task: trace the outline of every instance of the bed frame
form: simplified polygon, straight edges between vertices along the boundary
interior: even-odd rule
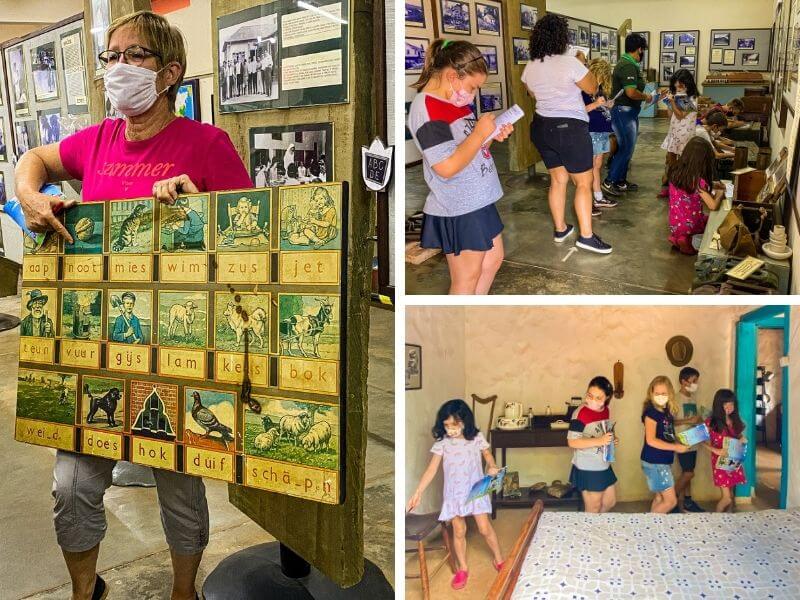
[[[505,561],[502,569],[495,579],[486,600],[509,600],[513,592],[529,547],[537,528],[539,520],[544,508],[542,500],[537,500],[533,506],[529,515],[514,545]]]

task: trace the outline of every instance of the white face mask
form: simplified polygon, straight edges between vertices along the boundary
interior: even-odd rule
[[[445,429],[447,436],[453,438],[461,436],[463,430],[463,426],[445,426]]]
[[[691,393],[692,393],[696,392],[698,388],[698,384],[696,383],[691,383],[685,388]]]
[[[667,405],[669,400],[669,396],[667,395],[654,395],[653,397],[653,401],[657,406],[662,407],[666,406]]]
[[[157,72],[146,68],[120,62],[106,70],[104,77],[106,95],[112,106],[118,112],[129,117],[137,116],[145,112],[152,107],[161,93],[165,92],[168,88],[156,92],[156,82]]]

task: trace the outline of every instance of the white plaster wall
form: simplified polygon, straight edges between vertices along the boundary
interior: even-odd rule
[[[791,310],[790,323],[790,344],[789,385],[790,395],[785,410],[789,410],[789,426],[785,436],[790,440],[789,455],[787,508],[800,507],[800,435],[800,406],[797,400],[800,389],[800,306],[793,306]]]
[[[611,402],[611,412],[620,441],[615,468],[619,481],[618,492],[620,500],[632,501],[650,498],[639,460],[643,437],[641,410],[648,383],[657,375],[668,375],[677,386],[678,369],[668,362],[664,348],[667,340],[674,335],[687,335],[694,345],[694,356],[690,363],[701,371],[699,403],[710,406],[715,390],[733,385],[734,328],[737,318],[752,307],[468,307],[466,311],[465,394],[499,395],[498,402],[517,401],[541,415],[549,403],[554,413],[565,410],[565,402],[572,396],[584,394],[589,379],[598,374],[612,379],[613,364],[620,359],[625,366],[625,397]],[[569,475],[571,451],[565,448],[509,450],[509,463],[512,470],[519,470],[522,485],[542,480],[565,479]],[[715,499],[719,494],[712,484],[708,454],[701,450],[692,495],[700,499]]]
[[[777,426],[778,408],[782,401],[782,371],[780,367],[780,359],[783,355],[783,330],[761,329],[758,333],[758,357],[757,364],[774,373],[772,380],[766,383],[766,391],[770,398],[770,403],[767,407],[766,422],[766,436],[768,441],[775,441],[777,434]],[[761,441],[761,433],[757,438],[754,433],[749,439]]]
[[[406,498],[411,497],[431,457],[429,450],[433,443],[431,431],[438,408],[446,401],[455,398],[465,398],[465,351],[469,342],[465,339],[465,307],[431,307],[409,306],[406,310],[406,343],[422,345],[422,390],[405,391],[406,437]],[[425,493],[417,512],[431,512],[440,510],[442,498],[441,471]]]

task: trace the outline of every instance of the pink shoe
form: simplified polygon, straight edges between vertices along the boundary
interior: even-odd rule
[[[451,582],[451,587],[455,590],[459,590],[465,587],[467,582],[468,576],[468,572],[463,570],[458,570],[454,576]]]
[[[496,571],[500,572],[502,570],[505,561],[497,562],[496,563],[493,559],[493,565],[496,570]]]

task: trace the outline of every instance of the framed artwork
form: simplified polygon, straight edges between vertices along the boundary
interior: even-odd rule
[[[466,2],[461,2],[457,0],[441,0],[442,28],[444,33],[462,34],[469,35],[471,32],[471,28],[469,6]]]
[[[687,56],[695,56],[696,54],[696,47],[694,46],[686,46],[684,50],[684,54]]]
[[[737,44],[737,50],[755,50],[755,38],[739,38]]]
[[[664,66],[663,69],[663,75],[662,80],[667,81],[671,78],[674,73],[675,69],[673,66]]]
[[[477,34],[500,36],[501,26],[500,9],[500,5],[494,5],[475,3],[476,19]]]
[[[501,83],[486,83],[483,87],[479,89],[479,106],[481,114],[488,112],[493,112],[501,110],[503,106],[502,86]]]
[[[490,74],[498,74],[498,68],[497,47],[488,45],[475,45],[480,51],[487,65]]]
[[[88,114],[89,110],[87,93],[86,70],[84,66],[84,54],[83,29],[79,28],[70,31],[66,31],[60,34],[59,41],[61,60],[61,64],[64,80],[64,94],[67,106],[67,115]]]
[[[417,390],[422,389],[422,355],[421,346],[412,344],[405,344],[405,390]]]
[[[5,187],[4,176],[2,172],[0,172],[0,205],[6,203],[7,199],[6,189]]]
[[[110,24],[111,20],[110,0],[90,0],[91,8],[91,32],[93,43],[93,54],[96,69],[95,76],[96,80],[104,74],[105,68],[103,64],[99,61],[98,55],[106,49],[106,32]]]
[[[62,138],[61,112],[59,108],[38,111],[37,117],[39,130],[39,138],[42,145],[59,142]]]
[[[28,120],[24,121],[18,121],[14,123],[14,130],[16,154],[17,158],[21,157],[25,152],[39,145],[37,138],[37,124],[35,120]]]
[[[662,63],[668,64],[672,64],[676,63],[677,59],[676,51],[672,51],[668,52],[663,52],[661,56],[662,58]]]
[[[32,77],[34,86],[35,99],[40,102],[54,99],[58,97],[58,93],[55,52],[55,42],[50,42],[31,49],[30,53],[31,59]]]
[[[686,46],[692,46],[696,45],[696,37],[695,33],[689,32],[680,32],[679,35],[679,45]]]
[[[405,38],[405,74],[418,74],[422,72],[424,66],[426,54],[429,46],[429,40],[420,38]]]
[[[590,45],[590,37],[589,33],[590,31],[588,27],[578,26],[578,33],[579,45],[586,47]]]
[[[5,137],[4,132],[4,119],[0,115],[0,161],[6,161],[8,157],[7,154],[7,149]]]
[[[695,69],[695,56],[681,56],[679,62],[681,68],[690,69]]]
[[[526,38],[521,38],[513,37],[514,64],[526,64],[530,59],[530,41]]]
[[[730,32],[714,32],[712,36],[712,46],[729,46],[731,41],[731,36]]]
[[[577,30],[575,29],[568,29],[568,43],[571,45],[577,45]]]
[[[718,64],[722,63],[723,57],[723,50],[720,48],[713,48],[711,52],[711,57],[710,62],[713,64]]]
[[[421,0],[405,0],[405,26],[410,27],[425,28],[426,24],[424,6]]]
[[[741,58],[741,66],[758,66],[760,53],[756,52],[752,52],[748,53],[742,53]]]
[[[736,60],[736,51],[731,49],[725,49],[724,52],[723,65],[730,66],[735,65]]]
[[[601,49],[607,49],[609,46],[609,37],[608,32],[601,32],[600,36],[601,38]]]
[[[195,78],[194,79],[184,80],[178,89],[175,107],[175,115],[198,121],[201,121],[200,109],[199,79]]]
[[[332,180],[334,172],[333,124],[329,123],[317,123],[282,126],[256,127],[249,130],[250,163],[251,177],[257,188],[272,186],[324,183]]]
[[[23,116],[29,114],[28,102],[27,77],[24,62],[24,57],[22,44],[8,49],[7,54],[7,63],[11,78],[11,103],[17,116]]]
[[[600,50],[601,43],[600,40],[600,34],[597,32],[591,32],[591,50]]]
[[[531,31],[533,29],[538,17],[538,8],[524,4],[520,4],[520,20],[522,29]],[[586,30],[587,44],[588,42],[588,29],[582,28]]]
[[[674,33],[663,33],[662,36],[662,48],[670,49],[674,48]]]

